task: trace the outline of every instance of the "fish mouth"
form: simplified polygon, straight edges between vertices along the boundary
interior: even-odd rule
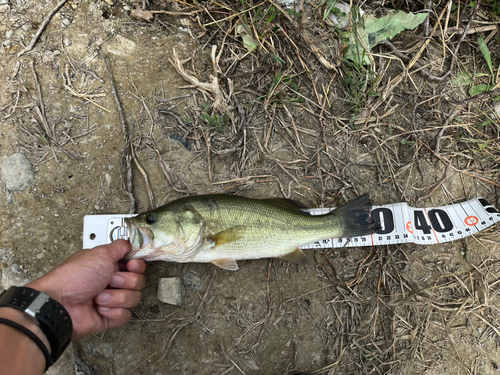
[[[131,246],[132,250],[126,255],[125,259],[129,260],[137,257],[144,256],[144,252],[152,249],[153,242],[154,238],[154,234],[152,230],[148,228],[142,228],[133,221],[129,219],[125,219],[125,222],[128,227],[129,231],[129,239]]]
[[[128,218],[125,218],[124,220],[129,232],[129,240],[131,244],[132,248],[132,250],[138,250],[139,247],[136,246],[135,241],[137,231],[137,227],[133,221]],[[142,243],[142,238],[141,241]]]

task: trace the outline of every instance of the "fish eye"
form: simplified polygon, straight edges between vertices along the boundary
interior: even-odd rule
[[[146,218],[146,222],[150,225],[152,225],[156,223],[157,221],[157,215],[155,214],[149,214]]]

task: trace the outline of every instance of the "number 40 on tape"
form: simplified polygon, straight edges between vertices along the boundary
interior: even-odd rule
[[[466,202],[446,206],[431,208],[414,208],[405,203],[399,203],[373,207],[371,213],[373,220],[381,224],[381,228],[374,235],[349,238],[335,238],[327,239],[303,246],[303,249],[353,246],[368,246],[407,243],[426,244],[435,244],[452,241],[472,235],[500,221],[500,213],[483,198],[477,198]],[[312,209],[310,214],[326,214],[331,209]]]

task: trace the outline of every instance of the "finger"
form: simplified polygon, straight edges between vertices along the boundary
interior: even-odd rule
[[[131,317],[131,312],[129,309],[121,308],[113,308],[98,306],[98,310],[101,315],[109,319],[109,328],[125,325],[130,319]]]
[[[145,272],[146,268],[146,263],[144,260],[134,259],[132,260],[131,260],[126,263],[126,267],[128,271],[142,274],[143,273]]]
[[[115,241],[110,244],[105,245],[96,247],[95,250],[103,252],[115,263],[124,258],[127,253],[131,250],[131,246],[129,241],[124,240],[120,239]]]
[[[95,301],[98,305],[102,306],[118,308],[131,308],[137,306],[140,302],[141,298],[141,294],[139,291],[120,289],[106,289],[95,297]]]
[[[110,287],[123,289],[134,290],[142,290],[146,283],[146,279],[144,275],[138,273],[130,272],[115,272],[112,276],[110,283]]]

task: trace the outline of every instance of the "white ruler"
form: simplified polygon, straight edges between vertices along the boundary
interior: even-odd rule
[[[427,208],[413,208],[404,203],[399,203],[372,207],[371,217],[381,224],[381,229],[372,235],[350,238],[331,238],[302,246],[302,249],[369,246],[409,243],[413,243],[427,245],[448,242],[472,235],[500,221],[500,213],[483,198],[478,198],[465,202],[446,206]],[[88,215],[84,217],[83,244],[85,249],[109,243],[120,238],[128,239],[128,229],[123,218],[136,216],[122,213],[113,215]],[[332,208],[310,209],[310,213],[314,215],[324,214],[330,212]]]

